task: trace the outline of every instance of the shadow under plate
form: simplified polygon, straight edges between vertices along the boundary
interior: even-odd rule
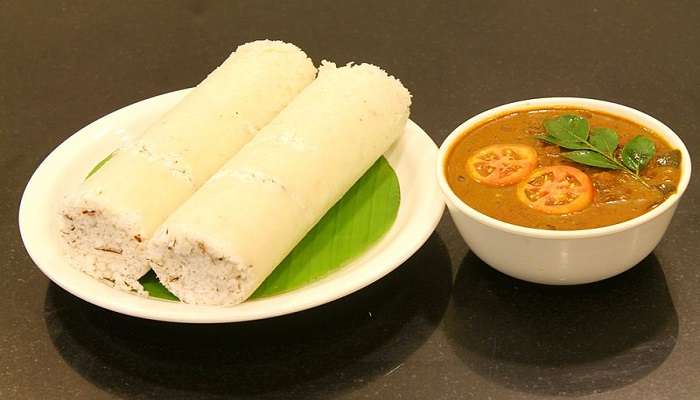
[[[298,398],[327,398],[337,392],[355,389],[390,370],[416,350],[439,325],[448,303],[452,281],[450,261],[445,246],[437,235],[433,234],[426,244],[403,265],[381,280],[356,293],[320,307],[290,315],[264,320],[230,324],[196,325],[158,322],[129,317],[96,307],[71,295],[52,284],[47,291],[45,302],[47,328],[53,343],[68,365],[89,381],[106,391],[125,396],[181,395],[196,392],[199,396],[212,397],[275,393]]]

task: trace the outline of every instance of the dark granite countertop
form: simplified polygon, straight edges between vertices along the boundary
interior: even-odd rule
[[[497,273],[468,251],[447,214],[423,248],[400,268],[370,287],[333,303],[293,315],[249,323],[203,326],[158,323],[119,315],[88,304],[50,283],[27,256],[19,236],[16,217],[20,195],[33,170],[55,146],[86,124],[111,111],[144,98],[196,84],[238,44],[258,38],[277,38],[296,43],[315,60],[364,61],[381,65],[400,78],[413,93],[412,117],[439,143],[463,120],[485,109],[519,99],[561,95],[600,98],[635,107],[664,121],[686,141],[698,169],[700,138],[696,122],[700,108],[700,7],[697,2],[647,1],[472,1],[320,2],[85,1],[8,1],[0,3],[0,163],[2,174],[0,249],[4,257],[0,282],[0,399],[95,399],[128,398],[193,399],[230,398],[537,399],[558,396],[592,399],[700,399],[700,246],[700,190],[696,173],[664,240],[638,267],[605,282],[575,287],[549,287],[525,283]]]

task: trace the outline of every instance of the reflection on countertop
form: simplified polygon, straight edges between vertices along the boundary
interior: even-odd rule
[[[452,304],[446,314],[446,333],[456,353],[469,368],[487,379],[513,390],[544,395],[578,396],[612,390],[637,381],[653,371],[667,358],[675,346],[678,334],[678,319],[660,264],[653,253],[632,269],[618,276],[592,284],[572,286],[549,286],[530,283],[511,278],[491,268],[470,252],[465,258],[455,280]]]

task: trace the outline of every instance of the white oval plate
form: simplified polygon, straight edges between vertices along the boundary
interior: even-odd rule
[[[195,323],[215,323],[254,320],[292,313],[320,305],[350,294],[378,280],[396,268],[417,251],[434,230],[443,212],[444,205],[434,173],[437,151],[436,145],[420,127],[411,121],[407,124],[405,133],[385,155],[398,176],[401,190],[401,202],[396,221],[390,230],[381,240],[353,262],[323,279],[293,291],[272,297],[250,301],[231,307],[193,305],[138,296],[111,288],[73,268],[63,253],[58,228],[57,207],[65,193],[77,187],[94,165],[117,147],[138,137],[149,125],[181,99],[189,88],[151,98],[120,109],[94,122],[75,133],[55,149],[39,166],[28,183],[22,198],[19,211],[19,223],[21,235],[29,255],[46,276],[59,286],[76,296],[95,305],[124,314],[156,320]]]

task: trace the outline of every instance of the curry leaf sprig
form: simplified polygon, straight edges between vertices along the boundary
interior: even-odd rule
[[[546,134],[535,136],[537,138],[573,151],[565,152],[561,154],[565,158],[581,164],[602,168],[620,170],[631,175],[646,187],[651,188],[639,175],[640,170],[649,163],[656,151],[654,143],[649,138],[639,135],[627,142],[618,155],[616,151],[619,145],[619,137],[613,129],[600,127],[590,131],[588,120],[582,117],[573,115],[564,115],[545,121],[544,126]]]

